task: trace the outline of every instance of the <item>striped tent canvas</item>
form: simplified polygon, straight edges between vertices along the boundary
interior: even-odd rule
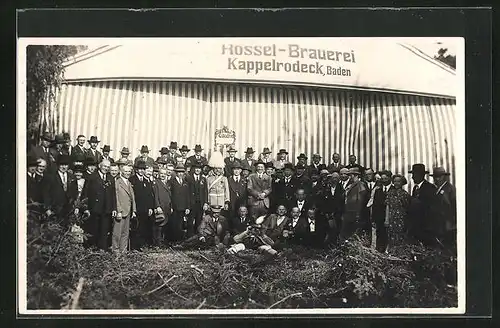
[[[41,113],[46,125],[55,123],[57,132],[68,131],[74,139],[78,134],[97,135],[103,144],[110,144],[116,158],[121,147],[130,147],[133,156],[137,155],[142,144],[148,145],[154,158],[162,146],[167,146],[172,140],[191,148],[200,143],[208,154],[214,146],[214,132],[224,126],[236,132],[235,146],[240,157],[248,146],[258,151],[268,146],[275,155],[283,147],[289,151],[289,158],[294,164],[299,153],[306,153],[310,158],[313,153],[320,153],[324,162],[329,163],[334,152],[340,153],[342,162],[346,163],[350,154],[356,154],[359,163],[377,170],[384,169],[407,176],[409,183],[405,188],[413,188],[408,170],[413,163],[423,163],[428,167],[443,166],[452,173],[451,178],[453,183],[455,168],[455,99],[433,98],[403,94],[280,86],[158,81],[106,81],[101,82],[73,82],[64,84],[53,107],[46,109],[56,114]]]

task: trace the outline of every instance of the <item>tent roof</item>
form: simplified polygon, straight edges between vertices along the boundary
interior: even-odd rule
[[[201,39],[180,38],[149,41],[126,42],[122,45],[104,45],[77,55],[65,63],[65,82],[119,80],[153,80],[216,81],[320,86],[336,88],[349,88],[454,98],[458,90],[458,81],[455,70],[429,56],[413,46],[389,39],[335,38],[212,38]],[[282,66],[280,71],[262,70],[257,73],[234,69],[228,62],[235,57],[237,61],[288,62],[292,64],[299,60],[301,64],[313,64],[317,63],[326,67],[349,69],[351,75],[347,76],[285,72]],[[290,58],[288,50],[289,44],[296,44],[302,48],[344,52],[354,54],[356,62],[349,62],[315,59],[309,58],[309,52],[303,52],[304,58]],[[241,55],[222,53],[222,47],[229,44],[246,46],[265,45],[276,45],[276,49],[285,49],[273,56]]]

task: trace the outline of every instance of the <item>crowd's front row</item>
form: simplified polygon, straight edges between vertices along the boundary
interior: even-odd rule
[[[192,172],[187,172],[181,164],[174,166],[170,164],[158,168],[139,160],[133,166],[128,163],[113,163],[103,158],[99,164],[73,162],[68,154],[57,157],[57,171],[52,174],[42,174],[47,164],[44,159],[28,158],[28,202],[39,207],[48,219],[54,215],[64,218],[76,215],[84,218],[83,228],[90,236],[85,245],[121,253],[129,249],[139,249],[149,245],[162,247],[169,244],[179,248],[207,246],[228,247],[228,252],[234,253],[246,248],[257,248],[272,254],[284,247],[296,244],[317,248],[335,245],[357,233],[371,235],[372,229],[376,230],[376,248],[382,252],[404,240],[417,241],[432,245],[438,242],[453,246],[455,238],[456,216],[455,190],[446,177],[450,174],[441,168],[435,168],[433,173],[435,185],[425,180],[426,171],[424,164],[415,164],[411,172],[415,185],[411,195],[402,188],[406,181],[404,177],[387,171],[378,172],[379,180],[374,179],[374,172],[367,168],[363,176],[357,167],[329,173],[326,169],[304,180],[295,173],[295,167],[289,162],[281,170],[274,170],[272,163],[255,162],[255,172],[246,177],[242,175],[242,166],[237,162],[230,166],[231,173],[228,177],[223,174],[225,167],[221,153],[215,152],[212,156],[219,156],[220,160],[211,160],[212,166],[208,173],[203,172],[201,163],[193,163]]]

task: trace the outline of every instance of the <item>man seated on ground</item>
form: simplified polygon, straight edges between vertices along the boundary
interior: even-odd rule
[[[273,247],[274,243],[272,239],[265,234],[262,224],[264,221],[264,215],[256,219],[255,224],[249,225],[245,231],[233,237],[234,243],[228,250],[228,254],[235,254],[243,250],[248,249],[257,249],[260,251],[270,255],[276,255],[277,251]]]
[[[284,228],[282,233],[285,240],[285,243],[289,244],[293,244],[297,245],[302,244],[303,231],[306,224],[305,221],[306,221],[305,217],[301,217],[301,210],[297,207],[293,207],[291,210],[291,217],[287,224]]]
[[[303,226],[301,226],[300,231],[301,236],[300,237],[302,244],[307,247],[316,248],[324,248],[326,244],[327,240],[327,235],[328,229],[326,221],[319,218],[318,219],[316,214],[317,212],[315,208],[310,208],[307,212],[307,218],[302,222]]]
[[[230,230],[231,228],[231,235],[234,236],[243,232],[244,232],[251,223],[251,219],[248,215],[248,210],[246,206],[240,206],[238,210],[238,215],[234,217],[231,221]]]
[[[278,207],[276,213],[271,214],[264,220],[263,226],[265,229],[265,234],[273,240],[275,249],[280,249],[284,246],[285,242],[285,238],[283,236],[283,231],[288,225],[291,219],[286,215],[287,211],[285,206],[281,204]]]
[[[197,247],[204,247],[217,246],[218,248],[222,248],[229,243],[230,235],[229,231],[228,220],[220,214],[222,207],[220,206],[212,206],[210,212],[204,216],[198,228],[198,233],[195,235],[185,240],[180,246],[180,248]]]

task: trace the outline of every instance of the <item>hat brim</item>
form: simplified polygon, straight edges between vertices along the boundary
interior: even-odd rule
[[[413,173],[411,174],[416,173],[420,173],[429,174],[430,172],[426,170],[422,171],[415,171],[411,170],[407,172],[409,173]]]
[[[428,175],[432,176],[447,176],[452,175],[448,172],[443,172],[445,173],[431,174]]]

